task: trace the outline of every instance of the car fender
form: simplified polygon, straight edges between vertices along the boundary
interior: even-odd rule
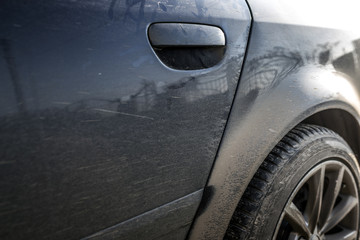
[[[335,71],[330,67],[304,66],[297,70],[289,73],[281,79],[273,79],[273,82],[250,89],[251,83],[255,79],[250,77],[248,69],[252,66],[245,65],[244,71],[223,139],[204,194],[203,201],[198,212],[198,216],[195,221],[189,239],[222,239],[236,206],[250,181],[264,159],[281,139],[288,132],[300,122],[318,112],[329,109],[341,109],[351,114],[359,124],[360,102],[359,94],[356,89],[356,82],[345,75]]]

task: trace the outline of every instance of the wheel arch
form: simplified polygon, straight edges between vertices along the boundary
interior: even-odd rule
[[[355,154],[358,160],[360,155],[360,126],[356,118],[352,114],[345,110],[341,109],[328,109],[313,114],[302,121],[302,123],[312,124],[322,126],[332,130],[340,135],[349,145]]]

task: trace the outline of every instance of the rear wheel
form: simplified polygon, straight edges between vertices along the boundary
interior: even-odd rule
[[[332,131],[322,127],[311,125],[299,125],[285,136],[273,150],[262,164],[251,181],[236,209],[228,228],[225,239],[292,239],[296,240],[305,239],[357,239],[359,227],[359,197],[358,193],[359,185],[358,165],[353,153],[344,140]]]

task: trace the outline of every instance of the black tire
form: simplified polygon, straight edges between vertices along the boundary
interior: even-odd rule
[[[225,239],[306,239],[353,239],[358,239],[359,225],[359,169],[356,158],[347,144],[339,135],[328,129],[319,126],[302,124],[290,131],[277,145],[266,158],[252,179],[240,201],[233,215],[225,236]]]

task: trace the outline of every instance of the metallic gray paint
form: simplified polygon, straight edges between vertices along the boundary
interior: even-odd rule
[[[0,150],[0,211],[0,239],[76,239],[87,236],[137,216],[199,190],[205,186],[223,131],[238,81],[248,36],[250,15],[245,2],[241,0],[216,1],[164,0],[125,0],[78,0],[34,1],[10,0],[0,2],[0,82]],[[148,27],[155,22],[179,22],[211,25],[220,27],[226,35],[226,52],[222,61],[214,67],[195,71],[180,71],[169,68],[159,61],[150,44],[147,35]],[[185,226],[195,213],[194,207],[179,224]],[[197,197],[191,206],[200,204]]]
[[[305,1],[286,1],[276,0],[272,1],[250,0],[249,4],[253,14],[253,21],[251,35],[244,66],[241,76],[240,83],[216,161],[206,188],[211,189],[211,197],[203,199],[203,208],[199,210],[198,216],[195,221],[189,239],[222,239],[236,206],[252,177],[269,152],[286,133],[299,123],[316,113],[331,109],[340,109],[349,113],[359,125],[360,107],[359,91],[360,87],[360,32],[346,30],[353,24],[360,22],[359,15],[344,16],[343,23],[340,17],[334,19],[334,12],[327,12],[328,1],[320,1],[324,9],[311,9],[313,6]],[[338,10],[355,8],[359,4],[355,1],[347,1],[348,6],[344,7],[342,2],[334,0],[332,8]],[[337,21],[333,28],[329,28],[329,22]],[[352,126],[348,126],[347,131],[352,131]],[[351,12],[338,12],[345,15]]]
[[[121,239],[131,240],[146,239],[159,239],[165,236],[172,239],[176,239],[179,232],[183,239],[184,239],[189,229],[200,200],[202,196],[203,191],[202,189],[186,196],[164,205],[145,213],[123,222],[85,238],[82,240]],[[185,231],[185,236],[183,235]]]
[[[196,47],[203,46],[201,47],[218,46],[225,46],[225,36],[223,31],[219,28],[214,26],[202,25],[198,24],[170,23],[154,23],[149,28],[149,38],[152,45],[157,47],[166,46],[179,46]]]
[[[0,61],[0,145],[1,149],[0,188],[1,239],[19,239],[38,238],[67,239],[85,237],[97,232],[115,226],[114,238],[126,233],[116,228],[137,217],[146,224],[145,230],[153,225],[141,215],[154,219],[165,204],[197,191],[204,186],[214,159],[234,95],[245,51],[250,23],[250,15],[244,0],[217,1],[213,0],[144,0],[30,1],[1,1],[0,14],[0,36],[1,40]],[[295,125],[316,113],[333,109],[342,109],[359,122],[360,105],[359,96],[359,33],[349,31],[359,22],[357,2],[353,0],[335,1],[322,1],[249,0],[254,19],[247,59],[228,124],[189,239],[221,239],[237,203],[257,168],[276,143]],[[172,22],[206,24],[220,27],[225,32],[227,48],[224,58],[217,66],[201,70],[181,71],[166,67],[156,55],[147,37],[148,27],[155,22]],[[179,223],[187,227],[200,198],[190,198],[191,209]],[[162,238],[185,236],[183,227],[170,233],[164,230]],[[198,60],[194,53],[191,58]]]

